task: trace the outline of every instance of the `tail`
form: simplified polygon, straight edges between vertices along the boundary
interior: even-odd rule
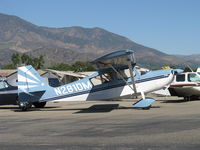
[[[18,99],[19,103],[22,102],[26,102],[30,103],[34,102],[39,101],[41,97],[47,89],[48,85],[38,73],[30,64],[29,66],[25,66],[21,67],[18,68],[18,75],[17,73],[18,79]]]

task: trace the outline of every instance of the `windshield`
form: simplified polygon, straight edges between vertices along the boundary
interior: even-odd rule
[[[188,81],[191,82],[200,82],[200,77],[196,74],[188,74]]]

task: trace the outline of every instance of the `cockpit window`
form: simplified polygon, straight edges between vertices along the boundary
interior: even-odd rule
[[[179,82],[184,82],[185,80],[185,74],[181,74],[176,76],[176,81]]]
[[[196,74],[188,74],[188,81],[191,82],[200,82],[200,77]]]
[[[100,75],[90,79],[90,81],[91,81],[93,85],[99,85],[104,83],[108,83],[108,82],[112,81],[112,77],[111,74],[107,73]]]
[[[4,81],[0,81],[0,89],[7,88],[8,86],[8,84]]]

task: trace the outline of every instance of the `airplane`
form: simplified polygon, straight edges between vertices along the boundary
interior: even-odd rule
[[[200,97],[200,69],[199,72],[186,72],[178,74],[176,76],[174,80],[171,84],[168,90],[170,90],[169,91],[172,97],[173,96],[184,97],[184,101],[185,100],[199,99]]]
[[[18,93],[17,81],[17,77],[16,72],[15,72],[8,76],[6,76],[0,77],[0,105],[17,105]],[[50,85],[56,87],[56,86],[60,86],[59,80],[53,76],[46,75],[46,73],[45,73],[41,75],[44,80]],[[43,108],[46,104],[46,102],[36,102],[32,104],[37,108]]]
[[[136,96],[141,95],[142,99],[133,104],[133,108],[142,108],[146,109],[150,108],[152,104],[155,100],[152,98],[145,98],[145,94],[162,88],[172,82],[176,73],[183,70],[165,69],[154,71],[150,71],[142,75],[138,73],[135,69],[136,64],[133,50],[122,50],[108,54],[97,59],[92,62],[98,68],[98,72],[74,82],[64,85],[57,87],[51,87],[46,83],[32,66],[23,66],[18,68],[18,101],[19,107],[23,112],[31,108],[32,103],[38,102],[61,101],[80,101],[105,100],[123,97],[128,95],[132,95]],[[125,74],[125,70],[129,69],[129,75]]]
[[[18,93],[17,86],[10,85],[7,80],[8,79],[4,78],[0,80],[0,105],[16,105],[17,103],[16,104],[17,96],[18,96],[17,93]]]

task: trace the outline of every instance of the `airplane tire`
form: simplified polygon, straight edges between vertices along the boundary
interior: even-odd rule
[[[145,110],[149,110],[151,107],[151,105],[149,106],[141,109]]]
[[[26,111],[33,106],[32,105],[31,103],[19,103],[19,106],[22,111]]]
[[[46,104],[46,102],[34,102],[33,104],[35,108],[44,108]]]

